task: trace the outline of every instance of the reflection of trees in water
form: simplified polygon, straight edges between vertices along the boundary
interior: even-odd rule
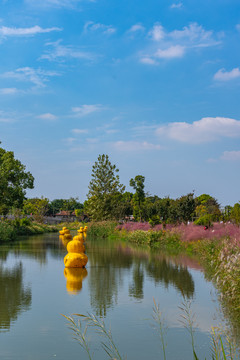
[[[44,265],[47,261],[47,253],[51,254],[51,257],[59,259],[62,259],[63,255],[66,251],[65,247],[62,244],[59,240],[59,237],[57,233],[51,233],[49,234],[37,235],[33,235],[25,237],[26,236],[20,238],[14,242],[8,244],[7,252],[0,248],[0,258],[6,260],[7,254],[12,253],[17,257],[24,255],[24,257],[30,258],[35,260]]]
[[[189,272],[188,269],[180,265],[173,264],[165,259],[161,258],[161,259],[155,258],[149,261],[147,267],[146,265],[146,270],[149,275],[151,275],[156,283],[162,282],[168,289],[169,284],[173,286],[178,290],[185,296],[189,298],[193,296],[194,292],[194,282],[192,276]]]
[[[95,267],[91,267],[90,274],[88,278],[89,282],[90,293],[91,299],[91,305],[98,316],[106,316],[107,309],[111,308],[115,302],[117,304],[118,287],[120,282],[121,282],[121,278],[119,272],[113,267],[111,265],[102,267],[102,269],[99,265]]]
[[[122,246],[114,242],[104,242],[96,240],[87,242],[87,254],[89,258],[91,266],[88,270],[89,272],[88,281],[90,290],[91,304],[97,314],[105,317],[107,309],[117,302],[119,286],[123,284],[123,273],[124,269],[132,269],[132,279],[129,288],[129,296],[133,297],[138,300],[144,299],[144,272],[151,276],[156,283],[162,282],[167,288],[170,284],[187,297],[192,297],[194,293],[194,282],[192,277],[187,268],[183,266],[174,263],[164,257],[151,256],[149,251],[144,253],[135,249],[133,250],[128,246]]]
[[[23,284],[23,273],[22,264],[20,263],[12,269],[5,269],[2,267],[0,267],[0,330],[9,330],[11,322],[17,319],[18,315],[23,311],[25,311],[29,309],[31,305],[31,301],[32,297],[30,288],[25,288]]]
[[[123,272],[125,268],[130,269],[132,262],[131,256],[124,256],[113,248],[113,244],[108,244],[110,247],[105,246],[101,247],[101,244],[96,242],[87,243],[87,254],[90,260],[91,266],[88,270],[88,281],[90,290],[91,304],[98,316],[106,316],[107,309],[111,308],[115,302],[117,304],[118,290],[123,282]]]
[[[144,284],[144,273],[143,268],[139,259],[138,258],[135,264],[134,263],[133,272],[133,277],[131,285],[129,287],[129,295],[139,300],[144,298],[143,286]]]

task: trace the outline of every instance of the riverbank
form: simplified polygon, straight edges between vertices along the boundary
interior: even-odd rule
[[[185,254],[196,257],[204,268],[206,276],[215,283],[225,309],[230,309],[229,313],[233,321],[240,323],[240,245],[240,228],[232,224],[214,224],[214,226],[206,230],[202,227],[193,224],[176,226],[168,225],[163,229],[161,225],[151,228],[148,223],[130,223],[119,225],[113,222],[103,222],[99,223],[90,223],[88,232],[89,236],[98,237],[106,237],[114,239],[120,239],[129,242],[148,245],[152,248],[158,249],[171,254]]]
[[[0,223],[0,243],[3,242],[13,241],[19,236],[24,235],[28,235],[41,234],[49,232],[57,232],[58,230],[59,229],[55,226],[44,224],[38,223],[25,218],[22,219],[8,220],[1,220]]]

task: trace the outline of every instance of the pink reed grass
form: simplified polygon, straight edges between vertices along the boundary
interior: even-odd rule
[[[208,229],[204,231],[204,227],[191,223],[187,225],[181,224],[176,226],[169,224],[166,225],[166,230],[180,235],[183,241],[192,241],[204,239],[219,239],[224,237],[228,237],[230,239],[235,240],[240,247],[240,227],[230,223],[214,223],[214,225]],[[157,231],[163,230],[162,225],[156,225],[153,229],[148,222],[142,223],[133,222],[129,222],[124,224],[117,227],[119,230],[124,229],[127,231],[143,230],[144,231],[152,230]]]

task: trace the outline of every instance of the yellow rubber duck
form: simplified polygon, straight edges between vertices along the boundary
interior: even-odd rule
[[[76,231],[78,231],[79,240],[81,241],[84,241],[83,228],[84,227],[80,227],[80,229]]]
[[[85,267],[88,261],[88,257],[84,254],[85,250],[85,246],[83,245],[83,241],[80,241],[76,239],[74,239],[67,244],[67,249],[68,253],[64,258],[64,263],[66,268],[81,268]]]
[[[87,231],[88,227],[86,225],[83,230],[83,236],[86,241],[87,238]]]

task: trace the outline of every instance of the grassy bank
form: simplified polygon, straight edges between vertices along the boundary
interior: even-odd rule
[[[89,235],[96,237],[106,237],[120,239],[138,244],[145,244],[157,249],[162,250],[171,254],[177,254],[184,253],[196,257],[203,266],[206,271],[206,276],[210,279],[215,282],[216,286],[220,293],[221,299],[224,304],[226,309],[230,309],[231,317],[240,324],[240,228],[231,224],[214,224],[214,226],[206,230],[203,227],[195,225],[181,225],[177,226],[169,225],[164,229],[159,225],[153,228],[150,227],[148,223],[130,223],[116,226],[116,223],[108,222],[94,223],[89,225]]]
[[[41,234],[48,232],[54,232],[58,230],[57,227],[49,225],[43,224],[38,223],[30,221],[29,219],[23,218],[24,219],[6,220],[1,220],[0,223],[0,243],[2,242],[6,242],[15,240],[18,236],[24,235],[28,235]]]

